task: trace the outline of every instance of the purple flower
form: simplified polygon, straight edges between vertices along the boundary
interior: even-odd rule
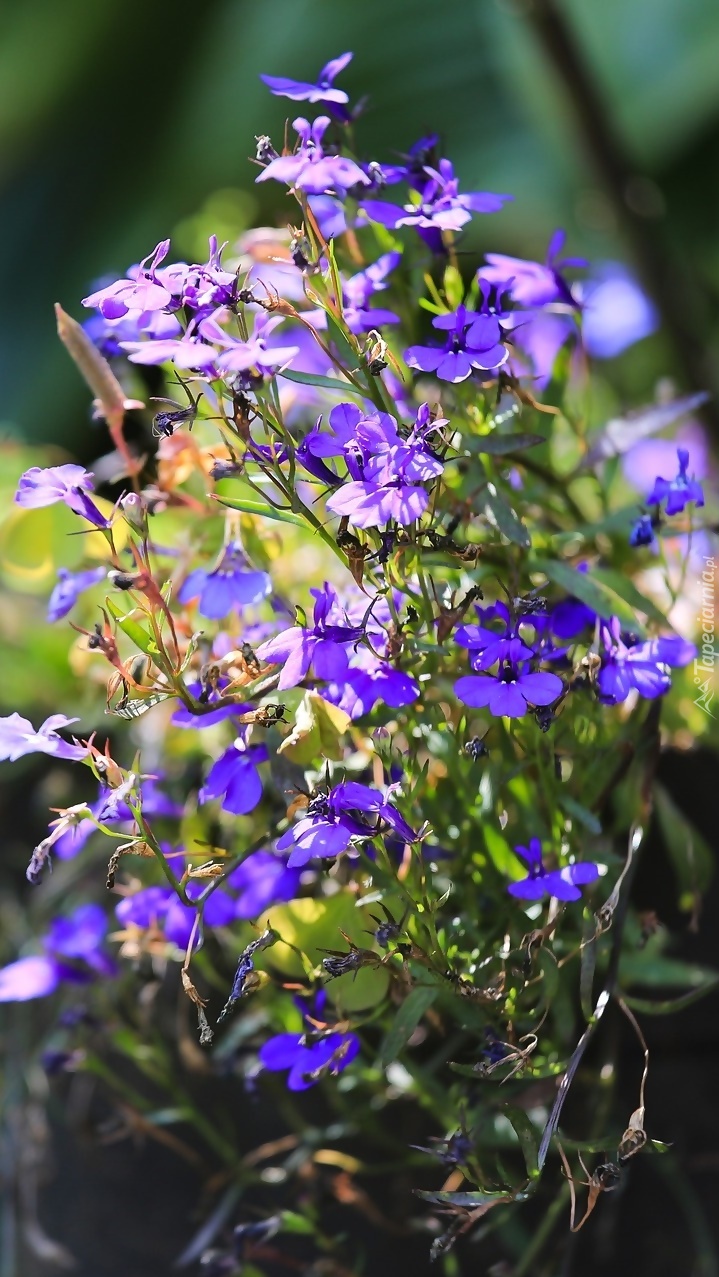
[[[264,662],[284,665],[278,684],[278,691],[297,686],[312,668],[316,678],[333,682],[342,681],[348,664],[347,646],[358,641],[363,635],[362,626],[351,626],[341,611],[335,589],[326,581],[323,588],[310,590],[315,599],[312,627],[296,626],[285,630],[258,647],[256,654]]]
[[[126,315],[130,309],[142,312],[162,310],[173,305],[174,299],[173,293],[157,279],[156,271],[169,252],[170,239],[160,242],[149,256],[142,261],[131,277],[116,281],[83,299],[83,306],[97,308],[106,319],[117,319]]]
[[[652,545],[655,540],[654,522],[653,517],[649,514],[645,513],[638,517],[633,525],[629,535],[629,544],[635,548]]]
[[[587,267],[588,263],[582,258],[568,258],[557,260],[566,238],[564,230],[556,230],[550,240],[546,260],[543,264],[500,254],[487,254],[486,259],[489,264],[480,268],[477,274],[478,279],[506,291],[516,304],[528,307],[537,307],[555,303],[563,303],[575,307],[577,303],[567,282],[561,273],[563,269]]]
[[[58,569],[58,581],[52,592],[48,604],[47,620],[51,622],[59,621],[69,613],[82,593],[106,578],[106,569],[102,566],[77,573],[73,573],[63,568]]]
[[[400,323],[400,318],[394,311],[370,306],[375,293],[386,290],[385,278],[394,270],[401,259],[401,252],[391,252],[383,255],[374,263],[364,270],[343,281],[343,314],[346,325],[353,333],[360,334],[388,324]],[[319,308],[306,315],[315,328],[322,329],[327,328],[327,313]]]
[[[349,439],[343,448],[352,480],[327,500],[327,510],[347,518],[355,527],[366,528],[384,525],[392,519],[404,526],[422,516],[429,502],[429,494],[422,484],[440,476],[444,465],[428,448],[426,437],[446,423],[444,419],[432,419],[428,405],[423,403],[419,408],[413,430],[405,441],[398,435],[395,420],[383,413],[367,419],[356,408],[347,413],[348,405],[341,405],[345,422],[354,421],[354,449]],[[329,422],[334,425],[332,413]]]
[[[677,635],[661,637],[638,643],[625,642],[622,636],[620,620],[614,616],[608,624],[602,625],[601,636],[605,649],[601,667],[597,676],[599,699],[606,704],[622,703],[634,689],[644,698],[653,699],[665,694],[671,687],[670,667],[683,667],[696,658],[696,646]]]
[[[519,634],[520,622],[512,623],[509,610],[503,602],[499,601],[487,608],[476,608],[477,613],[482,621],[500,620],[501,632],[487,628],[483,625],[463,625],[457,628],[454,637],[457,644],[470,650],[472,668],[476,671],[485,671],[498,661],[508,661],[514,663],[532,658],[535,654],[534,648],[527,645]]]
[[[300,116],[293,121],[293,127],[298,134],[300,141],[298,150],[291,156],[280,156],[271,160],[255,181],[277,180],[299,188],[310,194],[320,195],[328,191],[343,191],[358,185],[369,185],[369,179],[358,165],[349,158],[325,153],[322,144],[324,134],[331,121],[328,116],[320,116],[312,124]]]
[[[323,696],[350,715],[353,720],[370,713],[378,701],[392,708],[399,708],[412,703],[420,697],[420,684],[409,674],[396,668],[386,660],[382,660],[367,648],[359,648],[351,658],[345,676],[344,684],[334,683],[323,691]],[[371,638],[375,645],[375,635],[372,631]]]
[[[196,917],[196,910],[191,906],[184,905],[170,886],[150,886],[124,898],[116,907],[116,914],[123,927],[134,926],[144,931],[154,928],[160,929],[167,940],[181,950],[186,950],[189,943]],[[229,926],[235,919],[235,903],[227,893],[219,888],[209,896],[203,910],[203,922],[208,927]],[[202,888],[202,884],[190,883],[187,889],[190,896],[194,890],[198,895]]]
[[[123,796],[118,797],[119,791],[100,785],[98,799],[88,807],[95,819],[105,824],[127,824],[131,827],[134,817]],[[144,816],[175,819],[183,815],[183,807],[173,802],[165,792],[151,779],[145,779],[142,785],[142,808]],[[60,859],[71,859],[80,852],[97,827],[94,820],[88,817],[80,820],[66,829],[54,844],[53,851]]]
[[[440,379],[454,383],[461,382],[470,376],[473,368],[485,371],[495,370],[507,361],[509,353],[503,342],[503,332],[496,314],[470,311],[461,304],[454,313],[434,317],[432,323],[434,327],[447,333],[443,347],[427,346],[414,346],[405,351],[405,359],[409,367],[425,372],[435,372]]]
[[[288,78],[263,75],[259,77],[269,88],[273,95],[289,98],[294,101],[307,101],[313,103],[325,102],[331,105],[345,105],[348,101],[348,95],[343,91],[333,87],[334,78],[352,61],[353,53],[346,53],[329,61],[319,73],[316,83],[300,82]]]
[[[440,159],[437,169],[424,165],[426,180],[420,192],[420,202],[401,206],[379,201],[364,201],[360,206],[368,218],[392,229],[402,226],[413,226],[433,251],[441,252],[443,248],[443,232],[457,232],[470,220],[473,212],[490,213],[498,211],[512,196],[480,192],[460,194],[458,181],[455,177],[450,160]]]
[[[31,467],[20,478],[14,500],[16,504],[24,508],[39,508],[63,502],[74,512],[87,519],[99,528],[108,528],[110,524],[87,495],[94,490],[93,476],[82,467],[73,463],[49,468]]]
[[[597,617],[596,613],[581,600],[574,596],[568,596],[553,607],[550,613],[550,627],[553,633],[558,637],[565,640],[575,637],[584,630],[595,624]],[[586,575],[589,567],[588,563],[584,562],[579,564],[577,570]]]
[[[596,880],[599,875],[599,870],[596,863],[589,862],[567,866],[561,869],[548,871],[544,867],[540,840],[534,836],[527,847],[519,845],[514,848],[515,852],[525,860],[529,867],[529,874],[524,878],[509,884],[507,889],[510,894],[520,899],[537,900],[549,895],[564,901],[573,901],[581,898],[580,885],[584,885]]]
[[[668,517],[683,512],[687,504],[692,502],[698,507],[704,506],[704,497],[701,485],[697,480],[688,478],[689,450],[678,447],[677,454],[679,468],[677,476],[671,482],[657,476],[652,491],[647,499],[647,504],[658,506],[666,500],[665,511]]]
[[[266,745],[247,746],[244,735],[240,735],[212,766],[199,795],[199,802],[203,804],[213,799],[222,798],[222,809],[237,815],[245,815],[254,809],[262,799],[262,782],[256,766],[269,758]]]
[[[257,315],[252,336],[248,341],[240,341],[220,327],[218,319],[223,313],[219,313],[200,322],[199,331],[202,337],[218,345],[221,349],[214,359],[218,370],[225,375],[247,373],[254,369],[262,375],[272,375],[288,366],[299,352],[299,346],[268,346],[268,339],[274,330],[285,321],[282,315]]]
[[[212,571],[197,569],[189,574],[178,593],[178,602],[186,604],[199,597],[198,609],[201,615],[214,620],[226,617],[234,608],[259,602],[271,592],[271,579],[265,571],[249,569],[241,546],[236,542],[230,542],[223,552],[220,562]]]
[[[259,1059],[262,1066],[269,1071],[290,1071],[287,1081],[288,1089],[296,1091],[306,1089],[315,1084],[326,1072],[336,1076],[356,1057],[360,1048],[359,1039],[352,1033],[343,1033],[332,1031],[332,1026],[324,1022],[325,992],[320,990],[309,1007],[301,1007],[306,1029],[302,1034],[283,1033],[270,1038],[259,1051]]]
[[[124,341],[119,343],[131,362],[143,365],[159,365],[170,361],[178,369],[195,371],[207,369],[214,364],[218,356],[214,347],[198,337],[194,323],[181,337],[140,341]]]
[[[529,672],[526,664],[504,663],[496,676],[480,675],[471,675],[460,678],[454,685],[454,691],[460,701],[473,708],[488,708],[493,716],[520,717],[526,713],[528,705],[545,706],[552,704],[560,695],[564,688],[563,680],[555,674],[544,672]]]
[[[315,857],[333,858],[347,850],[353,837],[368,839],[380,831],[380,820],[384,819],[405,842],[416,841],[416,835],[393,804],[385,798],[379,790],[353,781],[346,781],[336,786],[326,794],[318,794],[310,802],[303,817],[277,841],[277,849],[281,851],[292,850],[287,863],[290,868],[302,866]],[[352,812],[363,813],[359,820]]]
[[[298,895],[300,888],[301,872],[300,868],[289,868],[285,859],[267,851],[259,851],[250,855],[228,875],[227,886],[238,893],[235,908],[235,916],[239,919],[251,920],[256,918],[266,909],[275,904],[290,901]]]
[[[28,1000],[49,995],[63,982],[79,983],[89,981],[95,974],[110,976],[115,973],[115,966],[102,948],[107,928],[105,913],[99,905],[85,903],[68,916],[54,919],[43,941],[45,954],[22,958],[0,970],[0,1002]]]
[[[58,735],[58,730],[78,721],[78,718],[68,718],[61,714],[50,716],[36,732],[30,721],[22,717],[16,712],[7,717],[0,718],[0,761],[14,761],[28,754],[40,752],[64,759],[75,761],[84,760],[88,754],[87,746],[67,742]]]
[[[620,263],[606,262],[598,270],[593,278],[575,287],[583,308],[582,333],[585,346],[590,355],[604,359],[613,358],[636,342],[656,331],[659,325],[659,318],[656,309],[644,293],[634,277]]]

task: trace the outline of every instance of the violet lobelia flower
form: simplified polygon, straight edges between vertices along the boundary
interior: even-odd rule
[[[521,621],[513,622],[507,607],[501,600],[488,607],[475,609],[482,622],[499,622],[498,629],[491,629],[484,625],[460,625],[454,633],[455,643],[470,650],[472,668],[478,672],[485,671],[498,661],[518,662],[531,659],[535,654],[534,648],[528,645],[519,633]]]
[[[80,720],[60,714],[49,716],[36,732],[29,720],[25,719],[16,712],[0,719],[0,761],[13,761],[32,753],[43,753],[59,758],[75,761],[83,760],[89,755],[87,746],[64,741],[58,734],[58,730]]]
[[[634,548],[649,546],[655,543],[655,516],[645,513],[638,516],[630,531],[629,538],[629,544]]]
[[[455,175],[450,160],[440,159],[437,169],[424,165],[426,179],[419,193],[419,202],[401,206],[380,201],[363,201],[360,207],[369,219],[393,229],[403,226],[413,226],[434,253],[443,251],[443,232],[458,232],[471,218],[473,212],[484,213],[497,212],[512,196],[484,192],[460,193],[458,180]]]
[[[258,647],[256,653],[259,659],[268,663],[284,665],[278,683],[278,691],[297,686],[312,668],[316,678],[332,682],[342,680],[348,665],[348,647],[363,637],[363,626],[349,624],[340,607],[336,590],[326,581],[322,588],[310,590],[315,599],[312,626],[296,626],[285,630]]]
[[[41,508],[61,502],[99,528],[108,528],[111,524],[101,513],[87,494],[94,490],[93,475],[79,465],[67,464],[55,467],[31,467],[20,478],[14,500],[16,504],[24,508]]]
[[[217,320],[224,316],[221,311],[203,320],[199,326],[199,332],[204,339],[212,342],[221,349],[214,360],[219,371],[226,375],[255,371],[261,375],[273,375],[288,366],[299,352],[299,346],[268,346],[268,339],[276,327],[284,322],[283,316],[262,314],[256,317],[253,335],[246,341],[239,340],[225,331]]]
[[[178,601],[184,605],[199,597],[198,610],[202,616],[215,620],[225,618],[233,609],[258,602],[271,593],[271,579],[266,572],[250,568],[241,546],[238,542],[230,542],[225,548],[219,563],[213,570],[196,569],[189,574],[178,592]]]
[[[522,717],[527,711],[528,706],[546,706],[552,704],[564,691],[564,683],[558,675],[546,672],[530,672],[526,663],[503,662],[495,676],[484,674],[464,676],[455,683],[454,690],[459,700],[473,708],[488,708],[491,714],[498,717]]]
[[[327,500],[327,510],[347,518],[353,526],[364,528],[386,525],[391,519],[404,526],[422,516],[429,502],[429,494],[424,484],[440,476],[444,469],[442,461],[431,452],[427,443],[427,436],[445,424],[444,419],[432,419],[428,405],[422,404],[413,429],[407,440],[398,435],[394,419],[389,417],[378,432],[365,438],[365,447],[347,468],[361,476],[344,485]],[[374,442],[376,451],[367,456],[367,445]],[[358,434],[367,423],[366,418],[357,423]],[[377,418],[384,418],[386,414],[377,414]]]
[[[499,254],[486,254],[487,266],[481,267],[477,273],[478,279],[506,291],[516,304],[528,307],[539,307],[554,303],[562,303],[576,308],[578,304],[562,271],[569,268],[583,268],[588,266],[586,259],[573,257],[557,259],[566,239],[564,230],[556,230],[550,240],[545,264]]]
[[[328,103],[331,107],[347,105],[349,99],[347,93],[334,87],[334,80],[353,58],[353,53],[345,53],[329,61],[318,74],[316,83],[298,81],[284,77],[276,77],[262,74],[259,78],[267,85],[273,95],[288,98],[294,101],[307,101],[313,103]]]
[[[391,252],[383,255],[366,269],[342,281],[344,321],[351,332],[358,334],[365,333],[388,324],[400,323],[400,317],[393,311],[370,305],[374,296],[387,288],[386,278],[394,270],[401,259],[400,252]],[[306,316],[317,330],[327,327],[327,313],[319,307]]]
[[[172,292],[157,276],[157,270],[169,252],[170,240],[166,239],[158,244],[150,255],[144,259],[128,278],[117,280],[82,299],[82,306],[99,309],[105,319],[118,319],[124,317],[131,310],[142,312],[160,311],[173,306],[175,298]]]
[[[72,609],[83,592],[106,578],[106,570],[103,566],[75,573],[62,568],[58,569],[58,580],[51,594],[48,604],[47,619],[51,622],[55,622],[65,617]]]
[[[353,187],[369,185],[369,179],[356,162],[346,157],[325,153],[323,146],[323,136],[331,122],[328,116],[320,116],[312,124],[301,116],[293,121],[293,126],[299,137],[299,146],[294,155],[272,158],[256,181],[277,180],[298,188],[309,194],[319,195],[331,191],[342,192]]]
[[[312,799],[300,820],[277,841],[277,850],[289,852],[288,867],[302,866],[315,857],[334,858],[348,849],[353,838],[368,839],[380,832],[382,819],[406,842],[414,842],[417,836],[392,802],[388,801],[379,790],[354,781],[345,781],[336,786],[326,794],[318,794]]]
[[[267,1071],[288,1071],[287,1086],[292,1091],[306,1090],[327,1074],[336,1076],[348,1066],[360,1051],[359,1039],[352,1032],[338,1032],[323,1021],[325,994],[319,993],[309,1008],[302,1010],[306,1029],[300,1034],[282,1033],[268,1039],[259,1051],[259,1062]]]
[[[126,897],[116,907],[116,917],[126,930],[135,929],[140,932],[160,932],[159,937],[174,945],[180,950],[186,950],[193,932],[196,916],[196,909],[181,902],[171,886],[148,886]],[[203,909],[203,924],[207,927],[230,926],[236,919],[236,905],[231,896],[220,888],[209,895]],[[191,883],[187,886],[188,895],[201,890],[201,884]],[[200,943],[200,935],[196,934],[196,946]]]
[[[693,503],[698,507],[704,506],[704,494],[700,483],[696,480],[688,478],[689,450],[678,447],[677,452],[679,468],[676,477],[670,481],[657,477],[652,491],[647,499],[647,504],[659,507],[662,502],[666,502],[665,509],[667,516],[682,513],[688,503]]]
[[[115,974],[115,966],[103,948],[107,925],[105,913],[99,905],[87,904],[78,907],[73,913],[53,920],[43,940],[44,954],[25,957],[0,969],[0,1002],[29,1000],[50,995],[64,982],[84,983],[99,975],[107,977]]]
[[[498,318],[494,314],[471,311],[461,304],[454,313],[434,317],[432,326],[447,334],[443,347],[414,345],[405,351],[405,359],[409,367],[424,372],[434,372],[441,380],[456,383],[466,380],[473,370],[492,371],[505,364],[510,353],[503,341],[504,334]]]
[[[249,855],[227,876],[227,886],[237,893],[235,916],[239,919],[252,920],[258,918],[264,910],[275,904],[290,901],[299,894],[302,870],[289,867],[285,858],[268,851],[258,851]]]
[[[619,619],[615,617],[601,627],[601,637],[605,650],[597,677],[599,700],[607,704],[622,703],[634,689],[644,698],[653,699],[665,694],[671,686],[671,667],[683,667],[696,658],[696,647],[676,634],[633,643],[623,638]]]
[[[245,815],[254,809],[262,799],[262,783],[257,767],[269,758],[266,745],[247,745],[245,731],[237,737],[231,746],[215,761],[199,793],[200,805],[220,797],[222,809],[237,815]]]
[[[548,895],[563,901],[573,901],[581,898],[580,886],[595,881],[600,874],[596,863],[589,862],[574,864],[555,870],[548,871],[544,866],[540,838],[532,837],[528,847],[519,845],[514,848],[516,854],[526,861],[529,867],[529,871],[526,877],[509,884],[507,891],[516,898],[531,900],[539,900]]]

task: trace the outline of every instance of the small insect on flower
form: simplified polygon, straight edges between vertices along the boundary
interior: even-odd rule
[[[389,366],[390,358],[387,343],[376,330],[371,330],[368,334],[365,348],[363,352],[367,361],[368,370],[372,376],[377,377]]]

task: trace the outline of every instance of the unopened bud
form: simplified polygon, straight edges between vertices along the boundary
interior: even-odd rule
[[[130,493],[121,498],[120,505],[125,518],[130,525],[143,536],[147,536],[147,524],[148,506],[143,496],[136,493]]]

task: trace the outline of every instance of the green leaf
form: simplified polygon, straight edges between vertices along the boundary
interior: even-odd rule
[[[695,908],[696,897],[706,891],[712,879],[714,871],[714,860],[711,848],[660,783],[655,785],[655,807],[664,843],[672,863],[677,878],[680,894],[679,904],[683,910],[690,912]]]
[[[617,615],[624,624],[631,625],[634,630],[639,627],[634,610],[626,605],[619,595],[588,573],[580,572],[566,562],[541,558],[534,558],[529,565],[530,571],[541,571],[547,578],[583,602],[602,617]]]
[[[539,1137],[536,1131],[524,1110],[515,1106],[505,1105],[502,1110],[503,1114],[513,1127],[521,1146],[530,1180],[538,1177],[539,1173],[538,1157]]]
[[[593,567],[591,573],[592,578],[605,585],[632,607],[642,612],[664,626],[669,626],[668,620],[654,602],[637,589],[632,580],[623,573],[615,569]]]
[[[392,1026],[382,1042],[379,1053],[379,1064],[384,1067],[395,1060],[410,1038],[425,1013],[434,1001],[438,992],[437,987],[416,986],[397,1010]]]
[[[212,498],[225,506],[253,516],[269,518],[279,522],[306,528],[310,526],[306,519],[288,509],[280,509],[263,502],[241,498],[232,498],[214,493]]]
[[[343,737],[351,721],[349,714],[328,702],[318,692],[308,691],[297,709],[293,729],[276,751],[298,765],[305,766],[317,758],[341,761],[344,756]]]
[[[305,373],[288,369],[280,374],[283,378],[299,384],[314,386],[324,389],[340,391],[344,394],[357,395],[363,396],[361,392],[349,382],[317,374]]]
[[[105,602],[107,610],[122,630],[143,653],[151,657],[158,656],[158,648],[152,635],[138,622],[129,615],[124,615],[111,598],[107,597]]]
[[[651,951],[650,944],[642,951],[625,953],[620,964],[620,977],[623,987],[640,986],[650,988],[685,988],[693,992],[714,986],[719,978],[719,973],[704,967],[661,955]]]
[[[558,797],[559,804],[567,814],[591,833],[598,836],[602,831],[601,824],[595,814],[590,811],[568,794],[564,794],[560,791]]]
[[[484,1205],[491,1206],[512,1200],[512,1194],[505,1191],[489,1192],[479,1190],[468,1192],[435,1192],[419,1190],[415,1190],[417,1196],[424,1200],[437,1205],[452,1205],[474,1209]]]
[[[644,1014],[655,1015],[666,1015],[673,1014],[686,1008],[698,1001],[719,987],[719,975],[715,975],[712,979],[708,978],[703,985],[676,998],[660,1001],[640,998],[633,995],[623,994],[623,999],[630,1008]]]
[[[513,509],[492,484],[488,484],[480,497],[484,513],[490,523],[512,542],[526,549],[531,548],[531,538],[529,532]]]
[[[479,436],[474,435],[463,438],[463,442],[468,451],[498,456],[519,451],[545,443],[546,439],[543,435],[526,433],[504,434],[495,433]]]

